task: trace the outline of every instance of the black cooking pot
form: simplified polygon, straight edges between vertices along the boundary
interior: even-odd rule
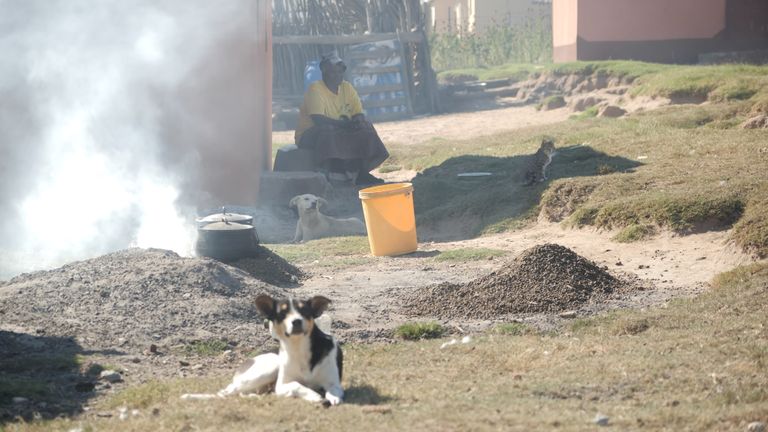
[[[212,222],[198,228],[198,236],[196,246],[197,255],[213,258],[222,261],[230,261],[253,256],[257,253],[259,241],[257,234],[253,226],[245,224],[227,221],[222,221],[218,222]]]
[[[253,218],[252,216],[234,213],[228,213],[223,207],[221,213],[212,214],[201,218],[196,219],[199,228],[201,228],[212,223],[217,222],[232,222],[249,225],[253,225]]]

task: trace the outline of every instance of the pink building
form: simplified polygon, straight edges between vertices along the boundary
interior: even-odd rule
[[[627,59],[669,63],[695,63],[699,61],[699,55],[716,52],[768,50],[768,1],[764,0],[553,0],[553,57],[555,62],[583,60]]]

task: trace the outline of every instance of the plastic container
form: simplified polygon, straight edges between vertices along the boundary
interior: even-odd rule
[[[417,240],[413,202],[413,187],[411,183],[395,183],[366,188],[359,191],[359,198],[361,199],[371,252],[375,256],[392,256],[410,253],[417,250]]]

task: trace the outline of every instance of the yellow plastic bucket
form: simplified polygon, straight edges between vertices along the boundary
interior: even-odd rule
[[[416,251],[417,247],[417,240],[413,202],[413,187],[411,183],[395,183],[366,188],[359,191],[359,197],[362,203],[363,210],[371,251],[374,256],[391,256],[404,254]]]

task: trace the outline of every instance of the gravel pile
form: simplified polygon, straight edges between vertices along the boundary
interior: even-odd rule
[[[245,258],[229,263],[229,265],[239,268],[257,279],[270,284],[281,287],[294,287],[298,285],[298,282],[306,276],[302,271],[268,249],[261,246],[257,246],[257,254],[253,257]]]
[[[586,303],[603,301],[615,293],[631,290],[633,286],[616,278],[592,262],[582,257],[565,247],[554,244],[545,244],[528,249],[498,270],[464,284],[443,283],[420,288],[403,298],[404,312],[413,315],[428,315],[443,318],[462,318],[491,319],[511,313],[552,313],[575,309]]]
[[[251,277],[247,272],[208,258],[183,258],[170,251],[155,249],[128,249],[88,260],[75,262],[54,270],[22,274],[0,285],[0,328],[13,329],[34,334],[76,336],[78,340],[90,347],[116,348],[145,347],[152,343],[167,345],[211,338],[219,338],[258,345],[268,338],[252,301],[260,292],[284,297],[283,290]],[[249,259],[253,273],[267,273],[284,276],[290,273],[284,262],[271,270],[265,270],[265,263],[278,261],[268,255]]]

